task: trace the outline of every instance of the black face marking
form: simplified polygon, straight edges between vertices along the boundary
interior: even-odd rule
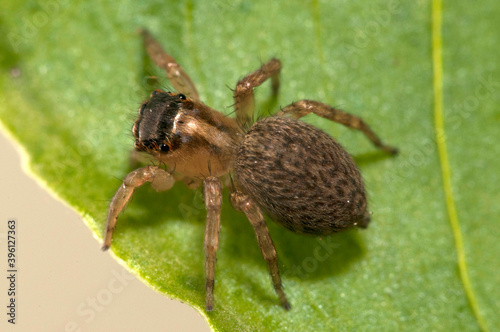
[[[180,140],[173,131],[173,127],[175,119],[181,109],[182,101],[178,95],[172,95],[166,92],[156,90],[152,92],[150,100],[141,105],[139,112],[139,116],[134,125],[133,132],[136,141],[135,146],[137,150],[149,152],[154,151],[168,152],[179,146]]]

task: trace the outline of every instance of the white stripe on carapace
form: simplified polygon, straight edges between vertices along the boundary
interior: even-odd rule
[[[176,133],[177,130],[176,125],[177,127],[177,122],[179,118],[181,115],[181,114],[179,111],[178,114],[175,116],[172,130],[173,133]]]

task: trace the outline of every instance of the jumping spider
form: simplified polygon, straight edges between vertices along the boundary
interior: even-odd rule
[[[254,104],[254,88],[270,78],[272,83],[272,94],[277,95],[281,62],[273,58],[237,83],[234,93],[236,118],[230,118],[202,103],[194,83],[174,58],[167,54],[149,32],[144,30],[141,34],[148,54],[157,65],[165,70],[170,81],[178,93],[156,90],[152,92],[149,99],[141,105],[133,130],[136,150],[146,152],[162,163],[172,166],[183,178],[186,183],[196,183],[202,177],[207,218],[204,244],[206,253],[206,310],[212,311],[216,256],[219,239],[222,181],[231,175],[231,204],[236,210],[243,211],[254,228],[262,254],[267,262],[274,287],[284,308],[289,310],[290,306],[282,287],[277,261],[277,254],[264,219],[263,211],[276,222],[294,232],[315,235],[326,235],[358,226],[366,229],[370,220],[362,177],[352,158],[337,142],[324,132],[297,119],[311,113],[363,132],[374,145],[390,154],[395,154],[398,150],[383,143],[373,131],[358,117],[317,101],[303,100],[291,104],[272,116],[253,122]],[[128,173],[111,202],[106,226],[103,249],[110,247],[118,215],[130,199],[135,189],[149,181],[157,191],[170,189],[178,177],[158,166],[147,166]]]

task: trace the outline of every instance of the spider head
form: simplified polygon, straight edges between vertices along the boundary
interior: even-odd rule
[[[235,141],[239,136],[239,129],[235,121],[210,108],[197,100],[189,99],[184,95],[159,90],[155,90],[147,101],[141,105],[138,117],[133,127],[133,132],[136,150],[146,152],[168,165],[174,165],[178,172],[188,176],[195,176],[215,174],[222,174],[227,172],[235,151]]]
[[[139,115],[133,127],[133,133],[135,140],[135,149],[155,155],[169,153],[179,148],[182,143],[182,134],[176,129],[176,123],[180,116],[181,112],[188,109],[192,109],[193,103],[187,99],[185,95],[172,93],[159,90],[156,90],[151,93],[150,99],[143,103],[139,110]]]

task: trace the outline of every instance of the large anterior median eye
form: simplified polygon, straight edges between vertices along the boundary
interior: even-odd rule
[[[163,152],[168,152],[170,151],[170,147],[166,144],[160,144],[159,149]]]
[[[179,94],[177,95],[179,99],[184,100],[188,99],[187,98],[184,94]]]

